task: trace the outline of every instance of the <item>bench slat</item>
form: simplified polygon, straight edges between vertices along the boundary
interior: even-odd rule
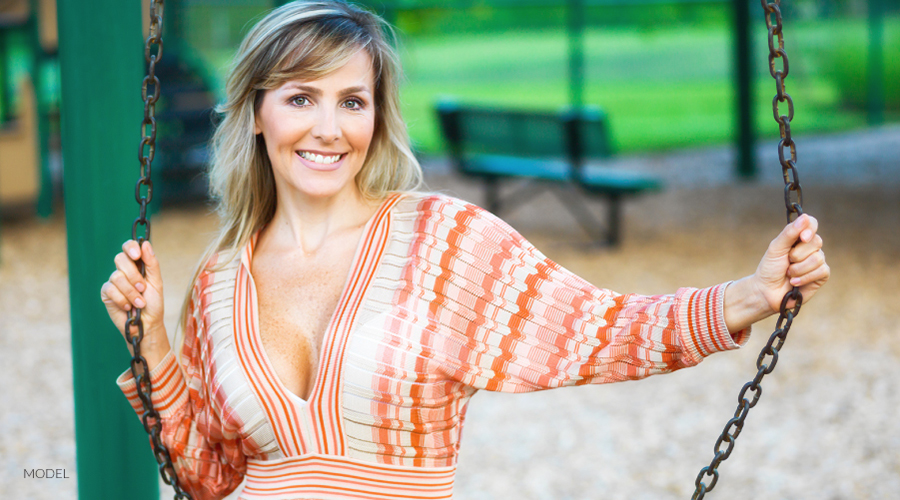
[[[509,156],[489,155],[476,155],[465,159],[464,166],[466,174],[526,178],[534,178],[549,181],[560,182],[575,181],[571,178],[569,163],[560,160],[519,158]],[[583,167],[580,185],[593,192],[620,192],[626,194],[633,194],[661,189],[662,184],[657,178],[636,172],[593,166]]]

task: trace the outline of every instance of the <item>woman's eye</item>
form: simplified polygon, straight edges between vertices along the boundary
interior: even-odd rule
[[[291,103],[297,106],[304,106],[308,104],[308,100],[306,97],[302,96],[293,96],[295,97],[291,98]]]
[[[360,109],[364,107],[364,106],[363,102],[358,99],[353,99],[346,101],[344,105],[346,108],[353,109]]]

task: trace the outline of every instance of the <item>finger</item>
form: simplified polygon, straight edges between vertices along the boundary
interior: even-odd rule
[[[141,253],[145,265],[146,277],[147,281],[158,290],[162,290],[162,279],[160,267],[152,246],[149,241],[144,241]]]
[[[823,247],[823,242],[820,236],[816,234],[810,241],[798,243],[790,252],[790,262],[800,262],[819,251]]]
[[[805,213],[802,217],[806,219],[802,225],[805,227],[801,228],[799,237],[802,242],[808,242],[812,240],[815,236],[817,232],[818,228],[818,222],[816,218]]]
[[[795,285],[793,278],[801,278],[816,270],[825,264],[825,253],[820,250],[801,261],[793,264],[788,269],[788,276],[792,277],[791,283]]]
[[[142,308],[146,306],[144,299],[121,270],[115,270],[110,277],[109,282],[113,284],[129,303],[138,308]]]
[[[136,288],[138,292],[143,292],[146,288],[144,283],[144,279],[139,270],[135,262],[123,252],[121,252],[115,256],[114,260],[117,270],[123,273],[131,284]]]
[[[104,304],[111,304],[124,312],[130,311],[132,309],[132,305],[128,300],[118,289],[115,285],[110,282],[106,282],[101,288],[101,298]]]
[[[811,272],[801,277],[797,277],[797,284],[793,286],[800,287],[802,293],[806,294],[807,292],[816,290],[824,284],[830,278],[830,268],[826,263]]]
[[[140,248],[135,240],[127,240],[122,246],[123,252],[127,254],[131,259],[136,261],[141,258],[141,253]]]
[[[809,221],[811,217],[805,214],[797,218],[793,223],[787,224],[781,232],[770,244],[768,252],[775,257],[782,257],[788,254],[800,237],[801,233],[808,228]]]

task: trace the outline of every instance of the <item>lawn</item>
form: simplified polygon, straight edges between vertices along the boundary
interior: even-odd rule
[[[603,108],[609,115],[614,142],[618,151],[653,150],[728,142],[734,128],[730,33],[724,28],[684,28],[644,31],[636,29],[588,30],[585,37],[585,103]],[[436,153],[443,148],[433,115],[433,102],[443,95],[467,102],[494,103],[534,109],[559,109],[568,101],[566,36],[563,31],[540,31],[406,40],[402,48],[407,78],[402,94],[405,115],[417,150]],[[825,76],[817,73],[814,59],[819,45],[813,44],[807,52],[796,48],[806,40],[820,42],[829,29],[820,23],[816,26],[797,27],[793,44],[789,33],[786,48],[791,59],[791,72],[785,83],[795,102],[794,130],[802,133],[839,130],[864,126],[864,116],[857,111],[841,109],[838,90]],[[777,127],[772,116],[771,103],[775,88],[766,65],[767,47],[763,33],[754,39],[754,61],[757,67],[754,114],[757,127],[763,135],[777,135]]]

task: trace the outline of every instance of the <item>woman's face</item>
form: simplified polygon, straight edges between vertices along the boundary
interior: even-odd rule
[[[271,162],[279,199],[297,196],[315,198],[329,197],[358,190],[354,180],[362,167],[373,135],[375,124],[374,79],[370,56],[365,50],[360,50],[347,64],[327,76],[314,80],[291,80],[274,89],[265,91],[261,105],[256,115],[255,133],[263,135],[268,156]]]

